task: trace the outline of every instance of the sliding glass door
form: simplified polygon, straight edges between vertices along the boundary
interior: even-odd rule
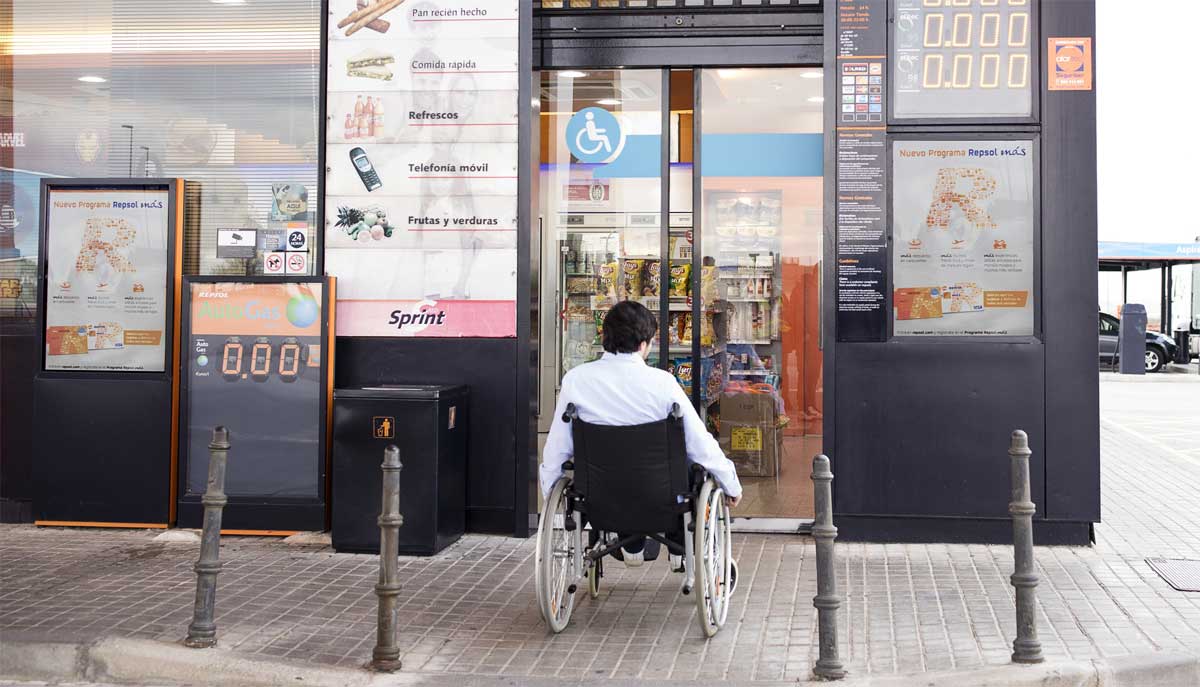
[[[600,357],[600,326],[607,309],[620,300],[637,299],[657,314],[661,327],[649,362],[672,372],[739,471],[747,496],[734,515],[761,518],[812,518],[808,462],[819,449],[822,409],[817,304],[821,221],[821,69],[612,69],[545,71],[538,77],[538,180],[541,390],[542,432],[547,431],[559,383],[566,371]]]

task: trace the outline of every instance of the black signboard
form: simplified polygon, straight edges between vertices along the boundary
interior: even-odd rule
[[[837,340],[842,341],[883,341],[886,337],[888,314],[887,310],[886,153],[886,133],[884,124],[886,108],[887,3],[880,0],[839,0],[837,7],[837,59],[838,93],[836,156],[837,273]]]
[[[225,489],[229,499],[222,524],[228,529],[270,531],[322,530],[326,526],[327,420],[330,389],[329,333],[331,286],[325,277],[240,278],[188,278],[184,291],[185,332],[181,376],[183,383],[179,520],[181,526],[196,527],[203,515],[200,500],[207,486],[208,446],[214,426],[226,426],[230,435],[231,449]]]

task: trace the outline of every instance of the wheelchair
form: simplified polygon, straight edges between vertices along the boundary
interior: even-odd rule
[[[677,403],[665,420],[633,426],[605,426],[580,421],[575,404],[569,404],[561,420],[571,425],[575,456],[563,466],[566,473],[556,481],[540,515],[535,560],[535,587],[541,613],[552,633],[560,633],[568,626],[579,587],[585,582],[591,599],[598,597],[606,557],[643,538],[655,539],[671,554],[682,558],[683,581],[680,592],[694,595],[704,636],[713,637],[726,620],[736,572],[733,568],[729,510],[722,488],[700,465],[687,465],[682,415]],[[682,534],[682,546],[668,534]]]

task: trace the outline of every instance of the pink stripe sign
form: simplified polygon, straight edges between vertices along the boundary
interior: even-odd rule
[[[338,300],[336,312],[336,335],[342,336],[403,337],[514,337],[516,329],[516,301],[452,300],[427,300]]]

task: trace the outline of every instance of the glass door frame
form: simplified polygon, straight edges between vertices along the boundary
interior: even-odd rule
[[[660,277],[658,321],[658,368],[667,369],[671,359],[670,330],[671,322],[670,312],[671,217],[690,212],[692,237],[689,282],[692,333],[688,355],[692,363],[692,378],[688,395],[698,413],[702,410],[703,379],[701,357],[704,348],[701,336],[704,309],[702,277],[704,257],[702,147],[703,76],[706,69],[735,68],[824,68],[824,64],[788,63],[665,65],[629,65],[630,69],[659,70],[661,75],[660,183],[659,232]],[[546,295],[556,293],[557,284],[548,284],[546,258],[551,254],[547,245],[532,258],[542,284],[537,297],[540,301],[537,337],[541,354],[553,354],[554,361],[539,360],[537,385],[538,403],[538,433],[545,433],[555,418],[545,417],[552,413],[559,388],[561,343],[557,329],[550,337],[544,327],[549,323],[561,329],[556,306],[547,309]],[[671,74],[675,71],[690,71],[692,92],[691,169],[691,207],[687,210],[671,208]],[[811,526],[811,519],[795,516],[767,517],[733,517],[739,531],[806,532]],[[540,84],[544,73],[567,70],[608,70],[614,67],[599,67],[589,64],[555,64],[536,69],[531,74],[535,86]],[[557,248],[559,226],[548,217],[541,224],[540,240]],[[539,176],[532,201],[538,203],[537,193],[543,192],[536,150],[533,168]],[[535,468],[531,470],[533,489],[537,488],[537,464],[541,461],[539,449],[533,457]],[[531,523],[536,517],[537,507],[531,509]],[[817,320],[824,325],[823,310]],[[823,292],[817,297],[823,302]]]

